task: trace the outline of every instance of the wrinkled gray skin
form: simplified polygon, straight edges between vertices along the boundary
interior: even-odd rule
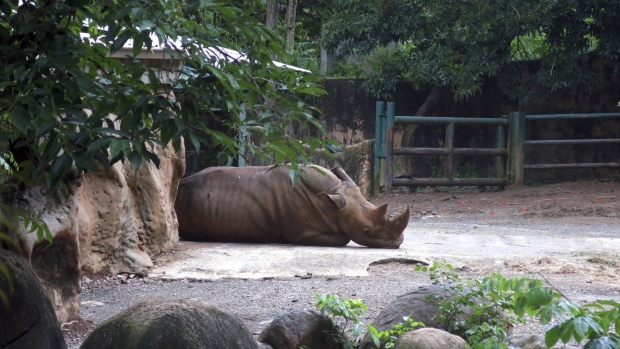
[[[217,167],[209,168],[181,180],[175,205],[179,223],[179,234],[183,239],[203,241],[277,243],[322,246],[344,246],[352,240],[361,245],[380,248],[398,248],[403,240],[403,231],[407,225],[409,217],[409,207],[391,220],[387,215],[387,204],[377,207],[368,202],[362,195],[358,187],[339,165],[330,171],[319,166],[305,167],[307,175],[293,187],[289,179],[289,166],[267,167]],[[326,174],[321,174],[318,169]]]

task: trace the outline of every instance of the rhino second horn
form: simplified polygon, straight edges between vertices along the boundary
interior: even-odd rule
[[[398,234],[402,233],[402,232],[406,227],[408,223],[410,215],[410,205],[407,205],[407,208],[402,212],[396,216],[391,219],[390,218],[390,223],[394,224],[398,231]]]
[[[343,168],[339,165],[331,169],[331,171],[337,176],[337,177],[343,181],[348,182],[354,183],[355,184],[353,180],[347,175]]]
[[[385,222],[387,213],[388,204],[384,204],[375,208],[371,211],[371,217],[372,221],[376,224],[381,224]]]

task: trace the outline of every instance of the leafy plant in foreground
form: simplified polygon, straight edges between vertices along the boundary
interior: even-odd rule
[[[331,294],[326,294],[322,295],[316,294],[316,306],[320,311],[322,315],[328,315],[334,325],[336,325],[336,332],[332,334],[333,338],[337,341],[343,344],[345,349],[350,349],[355,347],[361,338],[364,328],[359,316],[369,309],[361,300],[355,299],[345,299],[341,300],[337,295]],[[350,333],[352,339],[346,334]],[[350,322],[353,325],[349,326]]]
[[[605,300],[601,300],[580,306],[570,301],[556,302],[543,307],[539,313],[541,323],[546,324],[551,323],[553,317],[559,320],[549,328],[545,335],[546,346],[550,347],[554,345],[560,340],[565,343],[573,339],[579,343],[585,338],[586,342],[584,349],[620,349],[620,338],[617,332],[620,327],[620,303],[613,301]],[[611,330],[613,326],[615,330]]]
[[[553,320],[558,321],[547,330],[545,336],[546,346],[551,347],[561,340],[564,344],[573,339],[578,342],[586,340],[584,349],[620,349],[620,340],[616,330],[620,327],[620,303],[612,301],[599,301],[580,306],[570,301],[560,301],[562,294],[542,285],[542,281],[528,278],[507,278],[497,273],[480,279],[469,279],[462,281],[451,265],[435,261],[431,267],[417,266],[416,271],[428,272],[431,280],[439,284],[445,292],[440,295],[428,296],[438,302],[440,313],[438,320],[449,332],[462,336],[474,349],[509,348],[503,341],[506,337],[508,329],[518,323],[524,323],[526,315],[539,319],[542,324],[550,324]]]
[[[369,333],[373,341],[373,343],[377,349],[382,348],[382,341],[383,343],[383,348],[388,349],[393,348],[398,338],[403,334],[407,332],[411,331],[417,327],[424,327],[424,323],[415,321],[410,317],[406,316],[403,318],[404,322],[400,322],[396,324],[391,328],[383,331],[378,331],[373,325],[368,325]]]
[[[316,294],[317,306],[321,313],[328,316],[339,332],[332,333],[333,338],[337,341],[343,344],[345,349],[356,348],[361,339],[364,329],[363,324],[359,318],[368,308],[361,300],[355,299],[345,299],[341,300],[337,295],[329,294],[322,295]],[[424,327],[423,323],[415,321],[410,317],[403,317],[404,322],[397,323],[390,329],[379,331],[372,325],[368,325],[369,334],[376,348],[384,348],[388,349],[393,348],[396,341],[403,333],[410,331],[417,327]],[[349,323],[353,324],[349,328]]]

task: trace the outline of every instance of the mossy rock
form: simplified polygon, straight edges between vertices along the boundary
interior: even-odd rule
[[[31,348],[44,349],[62,349],[66,346],[56,314],[51,302],[47,296],[41,283],[30,264],[19,255],[0,248],[0,270],[6,270],[9,277],[4,273],[0,272],[0,291],[6,298],[0,296],[0,348],[11,349]]]
[[[152,300],[139,303],[118,314],[102,324],[93,331],[81,346],[82,349],[103,349],[112,348],[135,349],[156,349],[173,348],[196,349],[200,348],[219,349],[259,349],[258,345],[249,330],[240,319],[211,306],[207,306],[200,302],[188,300]]]

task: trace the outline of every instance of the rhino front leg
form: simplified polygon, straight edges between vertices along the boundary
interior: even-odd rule
[[[345,234],[324,233],[318,232],[313,232],[311,233],[303,233],[295,237],[295,239],[290,243],[295,244],[313,246],[319,246],[342,247],[346,245],[351,241]]]

